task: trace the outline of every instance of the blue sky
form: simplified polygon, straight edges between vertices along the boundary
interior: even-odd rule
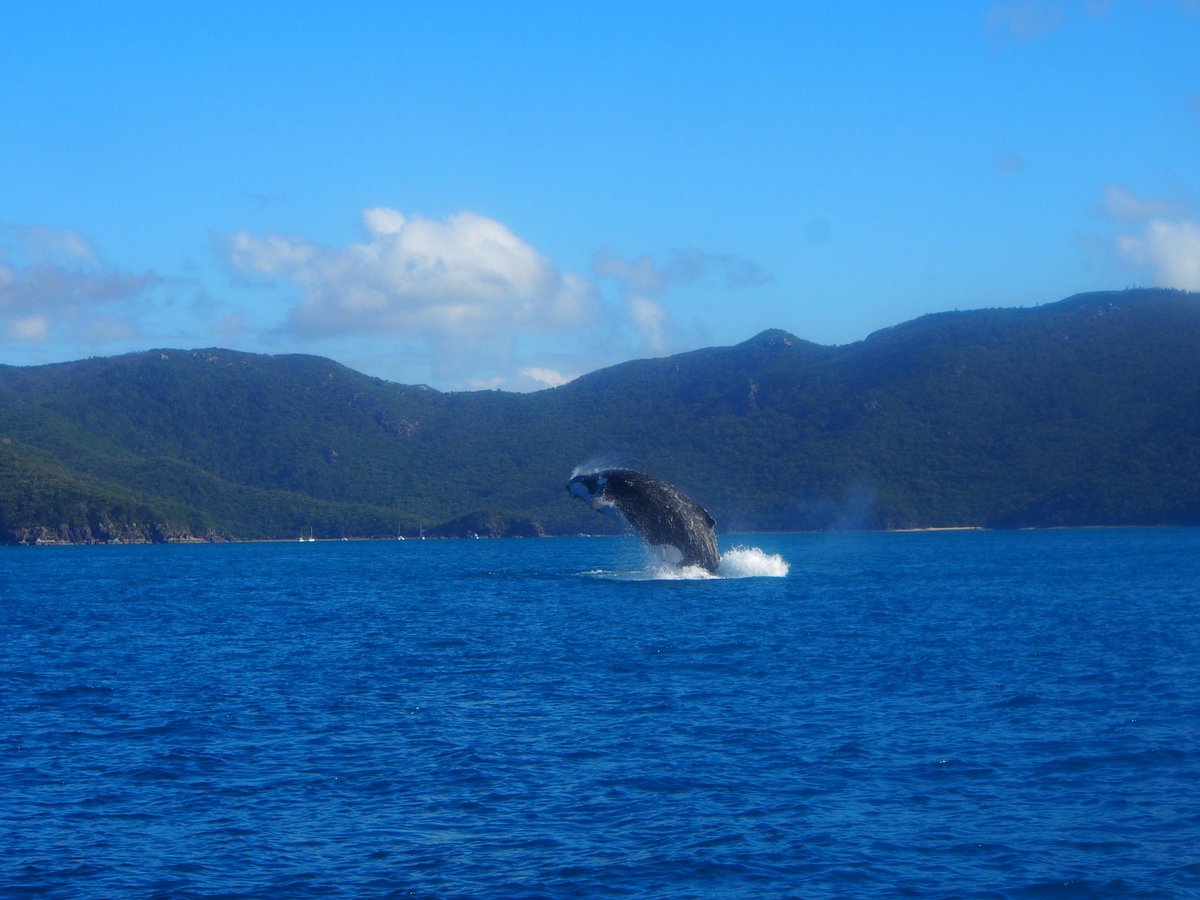
[[[29,365],[155,348],[224,346],[254,352],[323,354],[371,375],[446,389],[535,389],[625,359],[740,342],[771,326],[823,344],[841,344],[930,311],[1044,304],[1081,291],[1156,284],[1200,291],[1200,0],[1115,0],[893,3],[355,3],[182,3],[4,3],[0,14],[0,363]]]

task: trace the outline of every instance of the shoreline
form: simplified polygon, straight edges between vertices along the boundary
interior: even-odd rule
[[[0,543],[0,549],[11,547],[73,547],[247,544],[267,544],[410,543],[485,540],[530,540],[576,538],[602,539],[628,537],[628,534],[573,533],[569,534],[513,535],[427,535],[423,537],[372,537],[352,536],[306,540],[291,538],[189,538],[159,541],[135,540],[91,541],[47,541]],[[931,534],[940,533],[1092,530],[1130,530],[1172,528],[1199,528],[1200,523],[1160,523],[1119,525],[1095,524],[1031,526],[1003,528],[975,525],[914,527],[908,528],[807,531],[803,530],[753,530],[719,533],[720,538],[759,535],[831,535],[882,534]]]

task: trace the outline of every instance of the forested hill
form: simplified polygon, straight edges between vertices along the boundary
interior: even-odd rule
[[[605,530],[608,522],[568,496],[563,487],[574,466],[588,461],[642,467],[676,483],[710,509],[722,530],[1200,523],[1200,293],[1141,290],[1081,295],[1042,307],[951,312],[925,316],[842,347],[818,346],[774,330],[738,345],[616,365],[538,394],[450,393],[384,382],[316,357],[255,355],[223,350],[162,350],[41,367],[0,367],[0,542],[296,537],[311,528],[318,537],[462,534],[532,534]]]

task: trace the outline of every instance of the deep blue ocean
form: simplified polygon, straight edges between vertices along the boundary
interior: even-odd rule
[[[721,548],[752,547],[724,578],[677,578],[649,563],[634,538],[0,548],[0,896],[96,897],[1200,897],[1200,529],[794,535],[722,537]]]

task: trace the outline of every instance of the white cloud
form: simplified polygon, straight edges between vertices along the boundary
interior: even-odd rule
[[[653,298],[641,295],[632,295],[627,298],[629,314],[635,325],[641,333],[650,349],[656,352],[665,352],[668,348],[667,334],[669,316],[664,306]]]
[[[667,263],[661,265],[648,255],[632,258],[623,258],[608,252],[597,253],[593,260],[593,270],[597,275],[615,280],[619,287],[630,319],[639,332],[647,348],[656,353],[666,352],[672,348],[676,335],[669,311],[660,298],[672,288],[696,282],[713,274],[720,276],[725,287],[733,289],[757,286],[769,282],[771,278],[757,265],[728,254],[717,254],[696,250],[675,251]]]
[[[1116,184],[1106,187],[1103,214],[1138,230],[1117,235],[1113,242],[1118,254],[1127,264],[1148,270],[1155,285],[1200,291],[1200,225],[1186,215],[1187,204],[1179,200],[1141,197]]]
[[[262,238],[241,231],[227,240],[228,259],[238,272],[286,281],[303,291],[304,300],[289,316],[287,329],[306,337],[346,334],[478,339],[521,332],[559,332],[594,322],[601,307],[592,284],[581,275],[559,272],[550,261],[496,220],[467,210],[439,221],[380,207],[366,209],[362,216],[366,241],[339,248],[322,247],[302,238],[272,235]]]
[[[364,211],[363,216],[364,225],[370,234],[377,235],[396,234],[403,230],[407,222],[406,217],[398,211],[383,207],[373,207]]]
[[[270,277],[287,275],[291,272],[298,271],[318,256],[318,248],[302,238],[288,238],[272,235],[262,240],[244,232],[240,232],[229,238],[228,249],[230,261],[235,268],[244,272],[252,272]]]
[[[598,275],[614,279],[618,284],[628,315],[649,350],[659,354],[667,349],[670,318],[668,311],[657,298],[675,281],[681,280],[678,274],[672,272],[670,266],[660,268],[648,254],[630,260],[605,252],[595,254],[592,267]]]
[[[549,387],[556,387],[573,381],[575,376],[566,376],[553,369],[531,366],[520,369],[520,374],[525,378],[542,385]]]
[[[1153,270],[1155,283],[1160,286],[1179,288],[1196,291],[1200,289],[1200,225],[1192,221],[1180,219],[1153,219],[1146,223],[1140,234],[1118,236],[1116,243],[1118,249],[1125,258],[1139,266],[1148,266]]]
[[[104,264],[88,240],[77,232],[65,229],[9,226],[0,231],[0,336],[11,342],[41,343],[68,334],[89,341],[105,341],[133,333],[132,320],[122,315],[122,309],[162,282],[154,273],[137,274],[113,270]]]

